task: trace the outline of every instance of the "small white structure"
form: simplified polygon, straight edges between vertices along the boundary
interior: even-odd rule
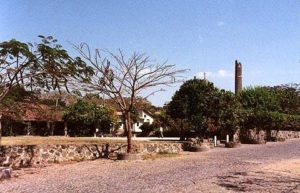
[[[145,123],[147,123],[152,124],[154,120],[153,116],[149,113],[143,110],[139,111],[139,117],[137,121],[138,122],[133,123],[132,128],[132,132],[137,133],[139,133],[143,131],[139,128]],[[117,112],[117,114],[119,117],[119,123],[120,127],[118,128],[124,130],[124,123],[122,121],[122,114],[121,112]]]

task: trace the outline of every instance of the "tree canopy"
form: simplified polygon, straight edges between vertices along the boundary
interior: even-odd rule
[[[68,133],[73,136],[92,136],[95,132],[96,128],[105,133],[109,132],[113,125],[117,120],[115,113],[113,109],[106,106],[99,106],[89,101],[80,99],[76,103],[68,107],[66,113],[65,111],[64,119],[67,123],[70,128],[72,128]]]
[[[235,129],[235,123],[231,120],[233,120],[237,117],[236,108],[237,107],[235,99],[233,93],[226,91],[217,89],[219,88],[214,87],[213,83],[203,80],[194,78],[194,79],[186,81],[174,95],[171,101],[167,106],[167,113],[176,121],[183,125],[180,127],[186,127],[188,131],[193,130],[200,136],[205,136],[209,134],[209,132],[216,132],[218,128],[226,129],[230,131]]]
[[[93,73],[92,68],[88,66],[78,57],[73,59],[68,53],[52,36],[45,37],[40,35],[40,43],[24,43],[13,39],[9,41],[0,42],[0,103],[6,95],[14,86],[23,87],[27,90],[34,91],[38,91],[42,90],[46,91],[57,90],[59,91],[64,90],[68,91],[68,87],[71,86],[74,79],[79,79],[86,82]]]
[[[277,130],[292,129],[297,130],[300,126],[299,108],[300,110],[300,98],[299,91],[295,88],[288,85],[280,85],[282,86],[266,87],[250,87],[243,90],[238,97],[239,100],[243,108],[241,111],[241,116],[242,118],[240,122],[241,127],[243,130],[254,129],[254,128],[259,129],[269,130],[273,129]]]
[[[273,93],[272,94],[271,90],[265,87],[249,87],[244,89],[243,89],[241,93],[239,95],[239,100],[243,108],[248,109],[253,109],[263,111],[278,111],[281,109],[280,106],[279,97]]]

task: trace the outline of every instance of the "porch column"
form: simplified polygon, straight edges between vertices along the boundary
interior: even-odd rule
[[[49,130],[51,136],[52,133],[51,132],[51,124],[48,120],[47,122],[47,126],[46,124],[47,129],[47,133]]]
[[[55,123],[53,122],[49,123],[51,124],[51,136],[53,136],[54,135]]]
[[[28,121],[27,124],[27,136],[31,135],[31,121]]]
[[[66,136],[67,138],[68,134],[67,122],[64,122],[64,136]]]

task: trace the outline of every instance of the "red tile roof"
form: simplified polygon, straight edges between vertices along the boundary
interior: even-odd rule
[[[17,103],[16,107],[11,108],[7,107],[2,111],[3,115],[11,118],[26,121],[56,121],[58,122],[63,121],[63,117],[64,111],[59,108],[55,108],[55,107],[42,104],[37,104],[25,102]]]

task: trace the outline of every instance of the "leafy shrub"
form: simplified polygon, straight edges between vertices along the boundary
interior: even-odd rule
[[[143,123],[143,126],[142,124],[140,128],[142,131],[141,136],[149,136],[151,133],[152,132],[156,131],[154,130],[156,129],[154,124],[150,124],[147,122],[145,123]]]
[[[68,107],[67,111],[64,116],[64,120],[68,123],[68,133],[72,136],[92,136],[97,128],[104,133],[109,131],[112,125],[116,120],[115,114],[113,110],[106,106],[97,106],[96,104],[86,101],[82,100],[78,100],[73,106]]]
[[[254,128],[266,130],[286,130],[284,129],[300,130],[300,116],[298,115],[291,115],[283,113],[275,112],[261,111],[247,110],[243,110],[245,111],[241,111],[241,115],[240,116],[244,118],[240,120],[242,121],[239,123],[241,124],[241,128],[246,129],[254,129]]]
[[[189,132],[201,137],[218,134],[222,130],[226,133],[233,133],[237,129],[238,119],[238,104],[233,93],[224,90],[220,90],[213,85],[213,83],[203,80],[194,78],[194,79],[186,81],[174,95],[170,103],[166,106],[167,114],[176,122],[175,127],[179,127],[180,134],[187,136]]]
[[[245,89],[239,94],[239,100],[241,104],[244,109],[253,109],[263,111],[280,111],[281,109],[279,99],[279,97],[272,92],[268,88],[264,87],[249,87]]]

